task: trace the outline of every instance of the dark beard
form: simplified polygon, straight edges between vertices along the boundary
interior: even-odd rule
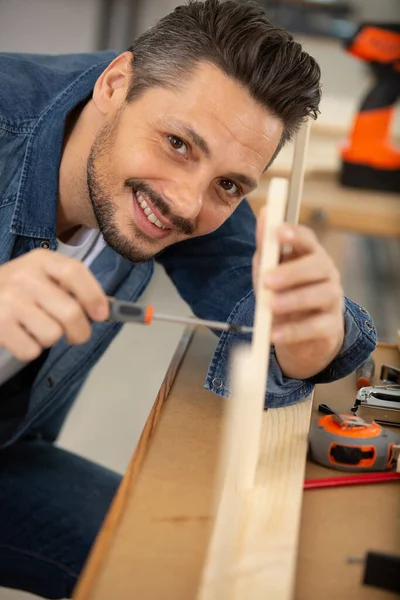
[[[132,238],[128,238],[120,232],[115,216],[118,208],[113,205],[112,200],[104,191],[106,186],[102,186],[101,177],[96,171],[95,162],[98,157],[112,150],[112,144],[120,116],[116,114],[116,118],[102,129],[96,138],[90,153],[87,164],[87,179],[88,191],[93,211],[100,230],[107,245],[123,257],[133,263],[142,263],[152,259],[156,252],[145,252],[140,247],[141,240],[151,244],[151,240],[146,236],[136,227],[134,223],[131,224],[132,234]]]

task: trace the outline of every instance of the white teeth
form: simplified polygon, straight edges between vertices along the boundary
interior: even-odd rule
[[[140,192],[139,191],[136,195],[137,200],[142,209],[144,213],[147,217],[150,222],[154,224],[158,227],[162,229],[167,229],[167,227],[162,224],[152,212],[147,203]]]
[[[137,195],[137,199],[140,205],[143,209],[147,208],[148,204],[147,203],[140,192],[138,192]]]

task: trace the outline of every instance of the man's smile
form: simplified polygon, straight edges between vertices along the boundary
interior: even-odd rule
[[[150,199],[141,192],[137,191],[136,195],[132,190],[133,200],[133,206],[136,224],[143,233],[150,238],[155,239],[163,239],[169,235],[173,230],[173,229],[152,205]]]

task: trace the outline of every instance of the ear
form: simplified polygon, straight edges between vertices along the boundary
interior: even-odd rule
[[[132,70],[132,65],[133,55],[128,51],[121,54],[112,61],[99,77],[96,82],[93,93],[93,101],[98,110],[105,116],[119,108],[126,98],[131,78]]]

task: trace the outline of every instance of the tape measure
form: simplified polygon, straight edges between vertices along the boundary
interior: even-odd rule
[[[367,423],[362,419],[353,415],[346,415],[332,414],[320,418],[313,423],[310,433],[310,450],[311,458],[316,462],[327,467],[348,471],[381,471],[392,470],[394,466],[392,452],[393,446],[400,444],[400,436],[376,423]]]

